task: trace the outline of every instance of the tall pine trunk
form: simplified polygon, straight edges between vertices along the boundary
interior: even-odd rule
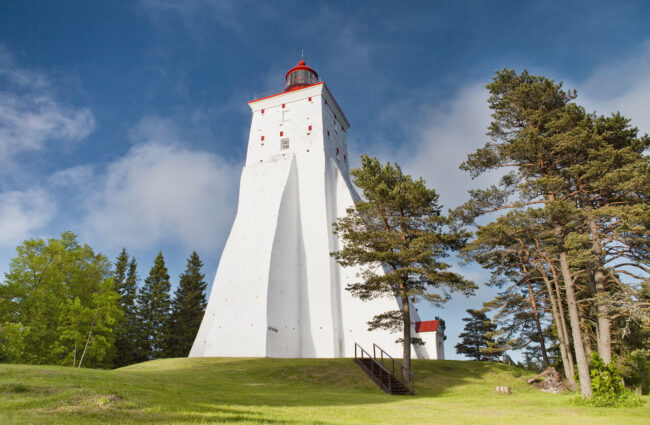
[[[592,251],[598,260],[592,269],[594,285],[594,304],[597,316],[597,344],[598,352],[603,361],[608,365],[611,361],[611,321],[609,315],[609,310],[603,298],[606,293],[606,287],[605,283],[606,277],[601,268],[602,254],[602,248],[600,242],[599,230],[595,220],[590,220],[589,224],[592,243]]]
[[[553,318],[555,323],[558,335],[561,356],[565,377],[568,379],[572,386],[575,386],[574,373],[574,368],[569,345],[566,339],[566,330],[564,322],[560,317],[560,312],[558,306],[558,301],[555,297],[552,284],[544,272],[541,273],[548,292],[551,305]],[[560,304],[563,300],[559,300]]]
[[[410,307],[408,296],[406,294],[402,286],[400,289],[400,296],[402,301],[403,317],[403,365],[409,372],[411,369],[411,330]],[[408,373],[404,374],[400,369],[399,375],[400,374],[405,382],[410,383],[411,379]]]
[[[530,281],[528,281],[529,294],[535,322],[538,334],[542,358],[543,365],[545,369],[549,367],[550,363],[547,354],[545,345],[543,332],[541,326],[539,318],[539,314],[535,300],[534,295]]]
[[[579,314],[575,296],[574,285],[571,275],[568,262],[567,254],[563,249],[560,253],[560,267],[565,286],[569,316],[573,339],[573,342],[579,377],[581,394],[583,398],[590,398],[592,395],[591,382],[589,368],[584,346]],[[561,230],[556,228],[556,236]]]

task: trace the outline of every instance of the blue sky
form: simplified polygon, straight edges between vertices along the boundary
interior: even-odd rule
[[[489,118],[484,87],[496,69],[507,67],[546,75],[579,90],[578,102],[604,115],[619,110],[644,132],[650,132],[650,4],[646,1],[563,1],[283,2],[181,0],[103,1],[17,1],[0,1],[0,273],[5,272],[15,247],[26,238],[53,237],[68,229],[113,260],[124,245],[140,264],[140,277],[145,277],[159,249],[163,251],[175,285],[191,251],[196,249],[205,264],[206,279],[211,283],[235,212],[239,173],[244,161],[250,120],[249,100],[281,89],[285,72],[300,59],[301,50],[332,91],[352,125],[347,137],[353,159],[363,152],[400,163],[409,173],[422,176],[439,191],[445,208],[462,203],[469,188],[486,185],[494,176],[473,181],[457,168],[467,154],[483,144]],[[478,308],[492,293],[483,287],[475,298],[455,298],[443,311],[420,310],[446,318],[448,326],[447,356],[452,357],[465,308]],[[472,265],[458,269],[481,285],[488,276]]]

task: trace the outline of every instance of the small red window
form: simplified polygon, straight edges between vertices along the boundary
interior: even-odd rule
[[[311,102],[312,101],[312,97],[309,97],[308,100],[309,101]]]
[[[265,110],[263,109],[262,109],[261,112],[263,115]]]
[[[344,160],[347,160],[347,158],[345,154],[344,156]]]
[[[264,141],[265,140],[265,136],[262,135],[261,137],[261,141]]]
[[[334,115],[334,119],[336,119],[337,118],[335,113]]]
[[[312,131],[312,125],[309,125],[308,127],[308,131]]]
[[[328,104],[327,100],[325,98],[325,104]]]
[[[285,108],[285,104],[282,104],[282,108]]]
[[[330,132],[328,129],[327,132],[328,138],[330,136]]]
[[[283,135],[283,131],[280,132],[280,137],[284,136]]]
[[[337,146],[336,151],[337,156],[339,153],[339,149]]]
[[[344,131],[343,125],[342,127],[341,125],[341,130]]]

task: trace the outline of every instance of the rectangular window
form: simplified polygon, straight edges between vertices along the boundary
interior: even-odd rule
[[[262,109],[261,112],[263,115],[265,110],[263,109]]]
[[[285,139],[281,139],[281,150],[284,150],[289,149],[289,139],[287,138]]]
[[[308,100],[309,101],[311,102],[312,101],[312,97],[309,97]]]
[[[309,125],[308,127],[308,131],[312,131],[312,125]]]
[[[329,138],[330,134],[330,132],[328,129],[327,131],[327,135]]]
[[[284,110],[286,111],[282,111],[282,121],[288,121],[290,118],[290,110]]]
[[[285,108],[285,104],[282,104],[282,108]]]
[[[265,140],[265,136],[261,136],[261,141],[264,141]]]
[[[283,135],[283,131],[280,132],[280,137],[284,136]]]

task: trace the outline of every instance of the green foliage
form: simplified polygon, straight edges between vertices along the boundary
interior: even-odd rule
[[[186,357],[189,353],[203,317],[207,303],[205,292],[207,285],[204,280],[205,275],[201,273],[202,263],[197,253],[193,252],[187,262],[186,270],[180,277],[179,285],[174,294],[171,306],[171,313],[168,319],[164,356],[169,357]]]
[[[504,349],[498,346],[494,337],[496,326],[486,314],[483,310],[466,309],[470,316],[462,319],[466,324],[463,331],[458,337],[462,340],[455,347],[457,353],[479,361],[492,360],[497,360],[499,355],[503,353]]]
[[[613,361],[606,365],[597,353],[592,353],[591,358],[590,373],[593,396],[583,401],[585,404],[597,407],[632,407],[641,405],[642,402],[638,395],[632,392],[624,386],[622,378]]]
[[[12,323],[6,322],[0,325],[0,362],[6,362],[21,358],[25,350],[25,335],[29,333],[29,327],[22,326],[22,323]]]
[[[134,257],[129,260],[129,255],[124,247],[116,260],[114,274],[115,287],[120,297],[119,303],[123,314],[123,320],[120,321],[116,329],[115,353],[115,367],[120,367],[132,364],[138,361],[138,339],[140,332],[140,325],[137,315],[136,297],[137,289],[137,263]]]
[[[381,328],[404,333],[406,362],[410,354],[410,342],[420,343],[410,337],[410,305],[416,300],[423,300],[438,305],[447,301],[454,290],[468,295],[473,292],[475,285],[458,274],[450,271],[450,265],[442,261],[449,253],[462,247],[469,234],[450,229],[448,219],[442,215],[435,190],[427,188],[424,181],[404,174],[398,165],[389,163],[382,165],[377,159],[364,155],[361,159],[362,167],[351,171],[355,185],[363,191],[364,200],[360,201],[335,223],[335,231],[343,240],[342,250],[331,253],[341,266],[361,266],[363,270],[359,281],[348,285],[347,290],[360,299],[365,300],[381,297],[398,297],[402,303],[401,309],[381,313],[368,322],[370,329]]]
[[[121,317],[121,313],[117,307],[117,297],[110,274],[110,263],[103,255],[97,254],[87,245],[79,245],[73,232],[64,232],[60,239],[38,240],[27,240],[17,248],[17,256],[12,259],[4,283],[0,285],[0,319],[3,343],[2,354],[6,361],[39,364],[58,364],[79,366],[83,357],[83,366],[94,367],[109,367],[112,363],[114,336],[114,326]]]
[[[167,321],[171,304],[169,293],[171,287],[167,269],[161,251],[155,259],[149,274],[137,296],[138,304],[137,318],[140,326],[138,345],[139,350],[138,355],[138,360],[146,360],[158,358],[163,354]]]
[[[628,354],[623,360],[621,368],[621,373],[627,385],[638,388],[642,394],[646,395],[650,393],[650,349],[638,349]]]

